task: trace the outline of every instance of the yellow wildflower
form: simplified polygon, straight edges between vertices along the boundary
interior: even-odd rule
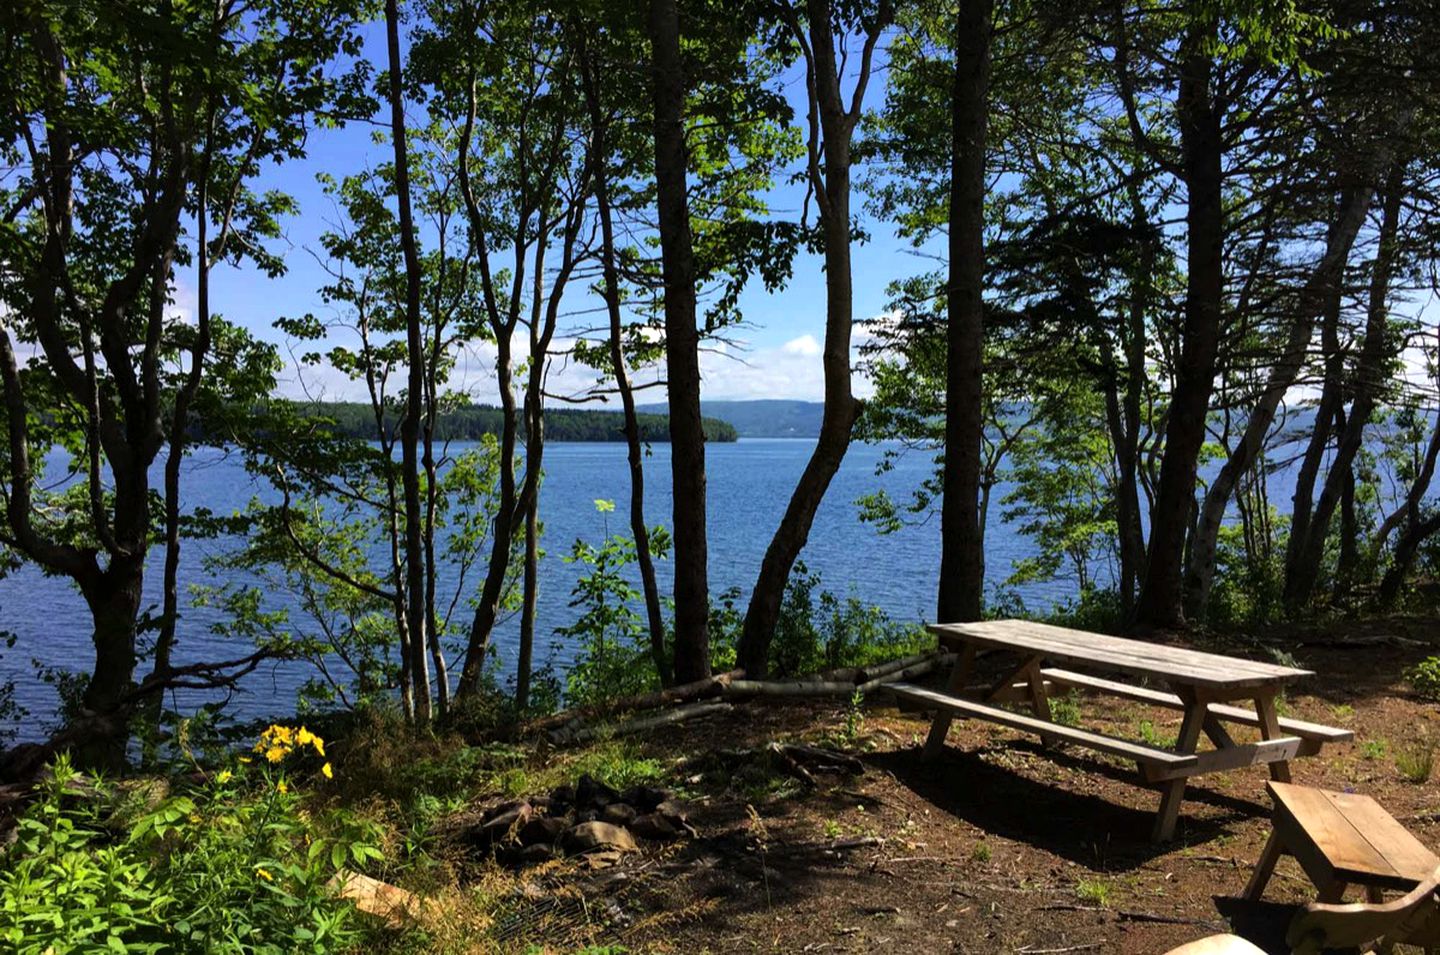
[[[303,724],[300,728],[296,737],[296,743],[301,746],[309,745],[315,737]]]
[[[255,871],[257,875],[266,880],[273,882],[274,880],[273,876],[264,867],[257,867]]]
[[[276,787],[278,793],[283,794],[288,793],[288,784],[282,779],[277,782]]]
[[[288,750],[278,745],[272,747],[265,752],[265,758],[271,763],[279,763],[288,754]]]
[[[324,740],[317,736],[314,736],[312,740],[312,745],[318,755],[325,757]]]
[[[322,767],[321,771],[323,776],[328,779],[333,779],[333,770],[330,763],[326,762]]]
[[[216,782],[222,785],[229,782],[233,778],[233,774],[230,770],[226,769],[217,774],[216,778]]]

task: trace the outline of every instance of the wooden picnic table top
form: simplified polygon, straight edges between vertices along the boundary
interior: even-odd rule
[[[1053,660],[1162,679],[1168,682],[1215,689],[1232,690],[1280,685],[1310,675],[1311,671],[1136,640],[1093,633],[1022,620],[999,620],[968,623],[930,624],[926,626],[944,644],[964,643],[1037,655]]]

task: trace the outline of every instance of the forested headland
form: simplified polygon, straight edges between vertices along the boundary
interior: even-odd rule
[[[483,892],[521,828],[563,805],[584,826],[627,790],[660,837],[693,837],[657,783],[717,800],[737,870],[759,867],[748,900],[774,933],[765,808],[832,775],[863,767],[867,697],[897,673],[931,676],[943,660],[918,619],[892,619],[861,590],[837,596],[804,562],[837,505],[875,531],[852,559],[878,589],[899,572],[872,564],[900,528],[929,527],[939,544],[926,620],[957,624],[1014,616],[1277,659],[1338,644],[1335,687],[1382,695],[1376,718],[1422,726],[1439,694],[1440,655],[1426,637],[1358,633],[1398,614],[1432,622],[1440,570],[1440,56],[1436,0],[844,0],[130,0],[24,0],[0,5],[0,586],[0,742],[28,733],[1,757],[0,842],[0,941],[26,952],[463,950],[525,921]],[[814,438],[773,516],[717,507],[708,468],[738,431],[705,413],[707,399],[803,394],[820,407],[776,406]],[[623,483],[586,504],[587,529],[555,539],[552,441],[613,439],[624,446]],[[336,890],[358,871],[435,891],[466,917],[419,932],[360,927]],[[902,456],[922,465],[913,486],[838,501],[835,480],[862,441],[884,450],[877,480]],[[227,706],[282,667],[302,674],[296,699],[274,699],[275,725],[237,727]],[[194,463],[222,444],[245,500],[221,508],[196,499]],[[849,817],[817,819],[792,858],[838,858],[840,838],[883,839]],[[740,528],[758,543],[752,562],[713,545],[714,527]],[[1069,596],[1053,607],[1025,606],[1016,587],[1060,580]],[[1052,875],[1112,844],[1108,831],[1056,854]],[[541,601],[547,559],[576,572],[561,601]],[[691,719],[721,721],[683,753],[664,749]],[[66,641],[66,667],[29,666],[39,641]],[[765,703],[822,701],[814,727]],[[1335,691],[1303,705],[1340,712],[1370,703]],[[997,557],[1000,532],[1025,538],[1024,559]],[[1436,745],[1406,762],[1426,779]],[[892,756],[918,730],[888,728]],[[992,857],[964,833],[973,868]],[[1145,746],[1170,744],[1150,721]]]
[[[626,440],[626,420],[621,412],[565,408],[557,408],[547,414],[545,425],[547,440],[562,442],[602,442]],[[485,405],[463,405],[446,409],[436,416],[434,435],[438,441],[472,441],[501,434],[504,429],[504,411],[500,407]],[[358,402],[315,402],[302,405],[305,414],[332,422],[339,433],[350,437],[366,438],[377,430],[372,407]],[[664,414],[641,412],[635,418],[641,440],[648,443],[669,441],[669,420]],[[732,442],[738,439],[737,429],[730,422],[707,416],[703,421],[705,440],[709,442]],[[392,440],[397,436],[400,423],[398,415],[392,413],[384,422],[382,430]]]

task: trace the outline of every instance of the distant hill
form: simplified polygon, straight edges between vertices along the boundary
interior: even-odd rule
[[[793,438],[815,439],[819,433],[823,407],[822,403],[795,400],[762,399],[760,400],[729,400],[701,401],[702,415],[720,419],[732,425],[740,437]],[[651,404],[639,407],[642,412],[666,414],[668,410],[665,404]]]
[[[547,408],[545,414],[546,440],[560,442],[624,441],[621,412],[586,409]],[[473,405],[454,409],[441,415],[437,422],[437,438],[453,440],[475,440],[486,434],[499,434],[502,420],[501,409],[487,405]],[[364,437],[373,436],[374,423],[370,405],[351,402],[318,402],[301,405],[314,414],[332,419],[343,433]],[[649,442],[669,442],[668,416],[663,406],[658,406],[662,412],[641,414],[639,420],[642,440]],[[725,421],[714,418],[707,413],[703,423],[707,441],[731,442],[737,439],[737,431]],[[387,420],[387,428],[393,432],[398,425],[398,419]]]

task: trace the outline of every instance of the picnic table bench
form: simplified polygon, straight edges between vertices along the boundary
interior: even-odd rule
[[[1135,762],[1144,783],[1159,784],[1161,796],[1152,838],[1164,842],[1173,836],[1188,777],[1255,765],[1268,765],[1274,781],[1289,782],[1289,759],[1316,754],[1324,744],[1352,740],[1351,731],[1278,716],[1274,699],[1288,683],[1313,674],[1301,669],[1019,620],[1003,620],[972,623],[928,625],[942,647],[959,652],[943,692],[900,682],[887,688],[903,700],[936,712],[923,755],[931,758],[941,751],[953,717],[977,718],[1039,735],[1046,746],[1064,742]],[[1049,700],[1055,689],[1081,689],[1184,712],[1175,745],[1170,748],[1053,722]],[[1019,663],[988,687],[971,688],[977,653],[983,648],[1014,654]],[[1238,743],[1227,728],[1233,724],[1257,728],[1259,741]],[[1128,677],[1158,681],[1169,687],[1166,691],[1123,680]],[[1030,714],[1005,709],[1003,704],[1023,704]],[[1214,749],[1198,750],[1202,734],[1210,739]],[[1236,701],[1249,701],[1254,709],[1232,705]]]

